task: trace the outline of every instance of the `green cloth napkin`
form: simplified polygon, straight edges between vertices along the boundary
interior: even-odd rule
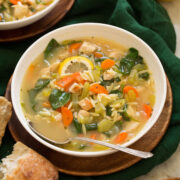
[[[98,22],[110,24],[123,28],[137,35],[150,45],[160,59],[172,86],[174,102],[173,103],[173,112],[170,125],[165,135],[157,147],[153,150],[154,156],[151,158],[146,160],[142,160],[138,163],[122,171],[110,175],[95,177],[76,177],[63,174],[60,175],[60,179],[65,180],[117,180],[117,179],[128,180],[132,179],[148,172],[154,167],[169,158],[176,149],[180,141],[180,60],[174,54],[176,42],[174,30],[166,11],[154,0],[76,0],[76,1],[71,10],[61,22],[56,25],[53,29],[66,25],[85,22]],[[0,92],[2,96],[5,92],[5,88],[18,60],[23,53],[38,37],[26,40],[21,42],[2,44],[0,46],[0,76],[1,80],[0,87]],[[0,148],[0,159],[1,159],[11,152],[14,142],[8,130],[7,130],[1,147]]]

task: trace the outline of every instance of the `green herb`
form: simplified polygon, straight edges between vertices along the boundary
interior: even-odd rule
[[[80,144],[79,149],[80,150],[84,149],[89,146],[86,144]]]
[[[77,133],[82,133],[82,124],[80,124],[76,118],[73,118],[73,123],[76,129]]]
[[[3,4],[1,5],[0,6],[0,12],[2,12],[6,10],[6,8]]]
[[[139,74],[138,77],[144,79],[144,80],[148,80],[150,75],[149,74],[148,72],[144,72],[144,73]]]
[[[107,137],[111,137],[111,135],[110,131],[106,131],[108,132],[103,132],[103,135],[104,133]]]
[[[95,130],[97,129],[97,123],[92,123],[90,124],[85,124],[85,126],[88,131]]]
[[[61,91],[55,88],[51,91],[51,93],[49,97],[49,101],[53,109],[56,109],[63,106],[64,105],[70,100],[70,94],[66,92]]]
[[[112,85],[110,84],[114,82],[114,78],[110,80],[104,80],[100,82],[100,85],[105,86],[107,86]]]
[[[123,98],[123,93],[119,90],[114,90],[110,91],[110,94],[118,94],[119,98]]]
[[[122,59],[120,62],[120,64],[119,68],[120,72],[124,75],[129,75],[133,67],[138,64],[143,64],[144,62],[143,63],[143,59],[142,57],[138,55],[138,51],[134,48],[130,48],[127,55],[123,58]]]
[[[122,80],[118,77],[117,76],[114,80],[114,81],[119,82]]]
[[[112,108],[108,105],[106,107],[106,114],[107,116],[111,116],[112,112]]]
[[[128,121],[132,120],[130,119],[132,118],[128,115],[127,110],[128,108],[128,104],[125,104],[123,107],[123,112],[120,112],[121,117],[122,115],[123,120]]]
[[[81,43],[83,41],[79,40],[78,41],[76,40],[66,40],[62,42],[61,45],[66,46],[66,45],[70,45],[76,43]]]
[[[99,58],[95,58],[95,60],[94,60],[96,63],[101,62],[109,58],[107,57],[103,57],[105,56]]]
[[[123,83],[122,85],[121,83],[120,88],[119,90],[114,90],[110,91],[110,94],[118,94],[119,98],[123,98],[123,89],[125,85]]]
[[[44,52],[44,55],[45,59],[49,59],[48,58],[53,56],[53,52],[59,47],[60,47],[60,44],[54,39],[52,39],[48,44]]]
[[[31,12],[35,12],[37,10],[33,7],[30,7]]]

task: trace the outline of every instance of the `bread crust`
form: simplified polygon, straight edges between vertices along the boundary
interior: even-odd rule
[[[18,160],[16,163],[16,167],[13,170],[11,174],[6,175],[4,179],[2,180],[58,180],[58,172],[56,168],[46,159],[42,156],[33,150],[26,146],[20,142],[17,142],[14,147],[13,153],[9,156],[11,156],[20,149],[22,150],[22,155]]]
[[[10,102],[4,97],[0,96],[0,144],[1,144],[3,136],[4,136],[6,125],[7,127],[7,124],[11,117],[12,113],[12,106]]]

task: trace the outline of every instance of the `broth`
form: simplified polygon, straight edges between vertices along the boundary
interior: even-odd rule
[[[105,39],[92,37],[73,40],[69,40],[59,43],[55,39],[51,40],[46,49],[32,63],[28,68],[22,83],[21,94],[21,102],[24,114],[27,120],[32,122],[35,129],[42,133],[45,136],[55,140],[64,140],[68,137],[75,136],[83,136],[104,141],[111,143],[122,144],[134,138],[142,129],[152,113],[155,100],[155,93],[153,77],[144,60],[135,48],[128,49],[119,44]],[[97,151],[107,149],[107,148],[99,145],[77,141],[73,141],[61,147],[71,150],[80,151]]]

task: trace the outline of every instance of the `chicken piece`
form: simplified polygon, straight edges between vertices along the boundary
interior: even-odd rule
[[[121,57],[121,52],[120,51],[116,49],[116,50],[111,51],[106,55],[111,58],[118,59]]]
[[[77,83],[73,83],[69,89],[69,92],[73,93],[77,93],[81,91],[82,87],[78,84]]]
[[[116,72],[111,69],[106,71],[103,73],[103,79],[106,80],[110,80],[114,78],[116,74]]]
[[[78,114],[78,119],[82,119],[84,117],[89,117],[90,115],[90,113],[84,110],[80,110]]]
[[[85,41],[84,41],[81,46],[79,50],[80,53],[84,53],[89,55],[96,51],[96,50],[100,48],[95,44]]]
[[[71,55],[70,54],[68,51],[69,50],[66,50],[61,53],[59,53],[59,56],[58,56],[60,60],[63,60]]]
[[[14,17],[18,19],[22,19],[24,17],[28,16],[28,14],[29,10],[27,5],[20,5],[18,4],[13,6],[14,10]]]
[[[83,100],[79,101],[79,103],[78,103],[81,107],[83,109],[87,111],[93,108],[93,104],[91,102],[88,98],[84,98]]]
[[[48,67],[41,70],[40,72],[41,76],[45,77],[49,77],[51,73],[53,73],[57,71],[59,66],[59,62],[56,62],[54,63]]]
[[[123,126],[123,129],[128,132],[134,131],[137,127],[138,129],[139,123],[140,122],[130,121],[129,122],[125,122]]]
[[[0,0],[0,6],[2,4],[4,0]]]

